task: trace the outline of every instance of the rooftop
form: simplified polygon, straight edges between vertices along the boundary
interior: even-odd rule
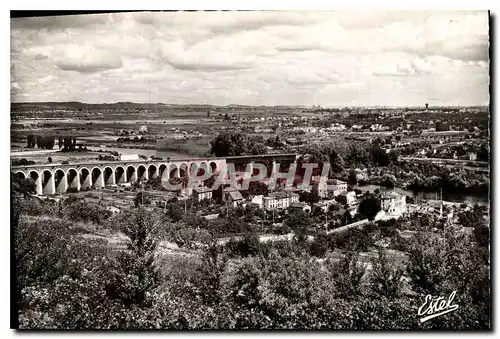
[[[197,187],[192,190],[198,193],[202,193],[211,192],[212,190],[211,188],[207,187]]]
[[[306,206],[310,206],[307,203],[303,202],[292,202],[291,204],[290,202],[290,207],[302,208]]]
[[[401,194],[399,194],[394,191],[390,191],[388,192],[384,192],[381,194],[381,198],[384,199],[393,199],[401,197]]]
[[[228,192],[231,199],[233,201],[243,200],[244,199],[240,192],[236,190],[233,190]]]
[[[264,197],[264,199],[285,199],[285,198],[298,196],[298,194],[291,192],[275,192],[269,194],[268,197]]]

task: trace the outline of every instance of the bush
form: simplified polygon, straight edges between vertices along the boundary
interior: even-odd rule
[[[328,249],[328,243],[325,236],[318,236],[310,243],[309,247],[309,251],[311,255],[316,257],[319,258],[323,258],[325,255]]]
[[[226,242],[225,248],[231,256],[236,257],[245,257],[259,255],[263,255],[267,256],[268,252],[268,248],[265,244],[261,244],[257,235],[253,232],[249,232],[244,235],[241,240],[237,240],[231,239],[227,244]]]
[[[24,166],[36,164],[36,162],[31,160],[28,160],[24,158],[20,159],[13,159],[12,162],[12,166]]]
[[[71,202],[64,207],[63,214],[71,220],[74,221],[91,222],[97,224],[101,224],[112,216],[112,212],[107,210],[103,207],[99,205],[94,203],[87,202],[83,201],[79,201]]]

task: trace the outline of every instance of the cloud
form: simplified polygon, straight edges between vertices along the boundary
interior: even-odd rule
[[[74,71],[82,73],[91,73],[120,68],[124,65],[121,57],[112,51],[96,50],[91,47],[85,46],[80,46],[73,44],[73,45],[65,47],[58,46],[54,48],[54,66],[64,71]]]
[[[285,11],[262,11],[258,12],[252,11],[224,12],[226,11],[198,11],[196,12],[172,12],[168,13],[146,12],[137,13],[134,17],[136,21],[141,24],[153,25],[158,28],[165,27],[178,27],[189,26],[201,29],[214,35],[223,34],[233,34],[242,31],[258,30],[265,27],[282,26],[303,26],[316,22],[322,18],[327,18],[322,12],[306,11],[297,12]],[[164,20],[168,16],[168,20]]]
[[[488,12],[363,11],[248,12],[147,12],[18,19],[11,19],[11,80],[20,87],[10,91],[14,100],[75,100],[91,102],[132,101],[147,102],[150,91],[151,102],[276,105],[281,104],[313,105],[390,104],[405,105],[421,104],[429,97],[441,98],[443,103],[481,103],[488,99],[489,70]]]
[[[232,45],[227,44],[223,41],[212,41],[201,43],[188,47],[183,41],[179,41],[163,45],[158,53],[160,61],[164,61],[174,68],[179,70],[194,71],[209,71],[240,70],[252,68],[255,58],[249,55],[245,55],[239,51]]]
[[[109,20],[112,14],[91,14],[87,15],[72,15],[50,16],[46,16],[23,18],[19,18],[11,19],[11,30],[15,29],[32,30],[36,31],[41,30],[63,30],[69,28],[76,28],[89,27],[100,24],[106,24]]]
[[[419,76],[425,74],[429,74],[430,72],[427,66],[426,62],[421,62],[420,67],[416,62],[412,60],[405,59],[400,61],[394,65],[390,65],[388,69],[383,71],[375,71],[371,73],[375,76],[401,76],[405,77],[410,76]]]
[[[438,55],[445,56],[451,59],[467,61],[489,61],[489,42],[487,36],[468,36],[461,39],[450,40],[432,41],[425,45],[425,49],[422,51],[416,51],[417,54]]]

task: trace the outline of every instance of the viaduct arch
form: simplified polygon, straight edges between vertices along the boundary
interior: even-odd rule
[[[294,161],[298,158],[296,154],[276,154],[274,155],[227,157],[225,158],[199,158],[172,160],[113,161],[64,164],[45,164],[21,166],[12,166],[11,170],[15,176],[25,179],[29,178],[35,182],[37,195],[44,195],[62,194],[66,192],[93,189],[99,189],[104,187],[153,179],[169,180],[174,177],[190,176],[195,171],[199,176],[207,171],[211,174],[219,171],[224,168],[227,162],[240,163],[263,160],[274,161]]]

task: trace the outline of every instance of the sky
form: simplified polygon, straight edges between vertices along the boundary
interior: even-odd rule
[[[11,19],[11,102],[78,101],[89,103],[134,102],[177,104],[248,105],[320,105],[324,107],[367,106],[404,106],[487,105],[489,101],[489,32],[487,12],[455,11],[342,11],[155,12],[121,13]]]

